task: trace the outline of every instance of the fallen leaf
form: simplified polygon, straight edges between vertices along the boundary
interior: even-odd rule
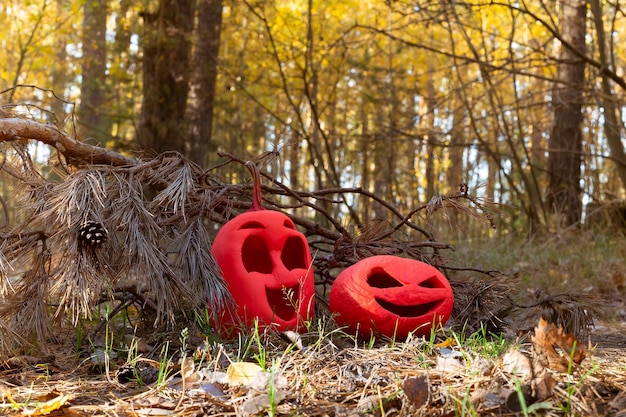
[[[436,357],[437,363],[437,368],[445,373],[454,373],[465,370],[466,368],[463,364],[458,358],[463,358],[463,354],[461,352],[446,348],[440,348],[439,351],[439,356]]]
[[[117,352],[107,349],[97,347],[94,351],[94,353],[89,357],[89,361],[93,367],[102,367],[111,362],[115,361],[117,358]]]
[[[242,410],[244,414],[251,415],[256,415],[260,412],[264,411],[272,406],[272,402],[273,400],[273,405],[277,405],[286,398],[287,392],[277,390],[274,394],[273,399],[270,399],[269,394],[264,393],[252,396],[246,400],[242,406]]]
[[[298,333],[294,331],[287,330],[289,331],[284,331],[279,333],[279,335],[282,339],[288,343],[292,344],[299,350],[303,350],[303,346],[302,339],[299,333]]]
[[[143,340],[143,339],[135,335],[129,334],[124,335],[124,340],[127,346],[135,346],[137,353],[147,353],[153,350],[154,348]]]
[[[212,383],[227,384],[229,383],[229,375],[225,372],[217,371],[215,372],[206,367],[200,370],[203,376],[204,380],[208,381]]]
[[[430,387],[426,375],[420,375],[422,376],[408,378],[403,381],[403,388],[404,394],[410,404],[416,407],[420,407],[428,403],[430,394]]]
[[[251,388],[260,391],[265,391],[269,389],[270,385],[277,390],[286,390],[288,387],[288,382],[286,378],[278,370],[273,372],[259,372],[250,380],[249,384]]]
[[[190,397],[199,396],[206,396],[218,399],[219,400],[226,401],[228,398],[223,392],[219,384],[215,383],[203,382],[196,388],[189,390],[188,394]]]
[[[435,348],[445,348],[450,347],[454,345],[454,341],[450,338],[448,338],[443,341],[434,345]]]
[[[399,397],[390,397],[388,398],[381,396],[380,392],[377,394],[366,396],[360,399],[357,404],[356,410],[357,412],[378,417],[385,415],[387,411],[400,406]],[[354,414],[360,416],[361,414]]]
[[[532,390],[529,384],[522,384],[518,389],[514,390],[510,390],[506,398],[506,406],[508,410],[512,412],[517,413],[525,409],[528,405],[532,404],[535,400],[532,395]],[[523,404],[520,397],[520,393],[523,398]]]
[[[180,361],[180,374],[182,379],[184,380],[185,384],[193,384],[201,381],[203,376],[201,372],[197,372],[195,369],[195,364],[193,358],[189,357],[183,357]]]
[[[152,395],[147,397],[135,399],[132,403],[134,407],[154,409],[173,410],[176,408],[176,403],[170,399],[160,397],[156,395]]]
[[[45,415],[50,413],[62,407],[71,400],[71,395],[60,395],[50,400],[45,402],[34,408],[30,408],[22,410],[22,415],[33,416]]]
[[[535,363],[535,374],[531,382],[531,387],[533,392],[533,396],[539,401],[542,401],[551,397],[553,394],[554,387],[558,384],[552,376],[547,369],[543,368],[537,363]]]
[[[258,365],[254,363],[246,362],[234,362],[229,365],[227,371],[228,381],[229,385],[249,385],[252,380],[261,372],[262,372],[262,368]]]
[[[574,364],[579,365],[584,359],[586,355],[586,349],[585,345],[579,342],[573,334],[567,333],[561,328],[549,323],[541,317],[539,322],[531,339],[536,354],[539,361],[543,366],[556,371],[563,372],[567,372]]]
[[[502,359],[503,372],[516,376],[522,379],[522,381],[527,381],[531,379],[533,375],[533,370],[530,358],[522,353],[515,349],[511,349],[505,353]]]

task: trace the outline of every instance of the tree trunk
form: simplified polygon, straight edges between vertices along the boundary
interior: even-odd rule
[[[106,39],[107,1],[85,1],[83,8],[84,12],[82,46],[83,57],[82,64],[81,98],[79,112],[82,137],[94,137],[100,140],[105,140],[110,135],[109,118],[106,102]]]
[[[185,145],[188,125],[185,115],[186,104],[189,90],[190,64],[190,38],[193,27],[193,0],[161,0],[156,14],[144,13],[143,58],[143,101],[139,127],[139,141],[145,150],[159,153],[175,150],[187,155],[189,150]]]
[[[201,166],[206,166],[207,158],[212,145],[213,108],[215,99],[222,16],[223,0],[198,0],[198,22],[196,32],[197,46],[195,58],[194,90],[196,102],[193,111],[193,129],[190,158]]]
[[[601,72],[601,104],[604,110],[604,130],[611,156],[615,164],[617,173],[621,181],[622,188],[626,187],[626,154],[621,139],[621,116],[610,84],[610,80],[606,72]],[[606,39],[602,17],[602,7],[599,0],[590,0],[591,9],[594,19],[600,62],[603,68],[612,70],[606,51]]]
[[[464,182],[463,151],[464,149],[463,144],[466,140],[464,132],[465,128],[464,124],[466,119],[465,114],[465,108],[461,100],[454,102],[452,126],[449,145],[447,151],[449,163],[446,173],[446,178],[449,191],[453,191],[457,190],[460,184]]]
[[[68,56],[67,49],[68,40],[69,36],[65,34],[59,34],[56,44],[55,61],[50,70],[50,78],[51,88],[58,97],[63,97],[67,86],[73,82],[73,78],[72,74],[68,72],[66,64]],[[44,101],[44,103],[48,103],[53,114],[43,114],[52,123],[58,122],[62,125],[66,115],[66,111],[63,102],[54,97],[50,97],[48,102]],[[63,0],[55,0],[56,13],[61,14],[65,7]]]
[[[562,226],[570,226],[579,222],[582,214],[582,192],[580,184],[581,178],[582,125],[583,115],[581,111],[585,78],[585,63],[579,58],[579,54],[585,54],[586,14],[586,0],[564,0],[562,6],[562,39],[569,45],[563,44],[560,57],[561,61],[558,70],[558,82],[553,93],[554,121],[550,142],[550,151],[548,161],[550,179],[546,197],[547,206],[561,216]]]
[[[431,63],[427,63],[427,73],[429,74],[426,102],[426,115],[425,119],[427,120],[425,128],[427,129],[426,152],[426,166],[425,170],[426,184],[426,201],[428,201],[436,194],[435,173],[435,146],[437,139],[435,128],[435,106],[436,102],[434,81],[430,78],[434,71]]]
[[[368,101],[365,94],[362,94],[360,100],[359,116],[361,123],[361,133],[358,152],[361,157],[359,164],[361,170],[360,174],[362,187],[367,191],[373,192],[373,180],[370,174],[370,160],[372,156],[370,139],[371,139]],[[372,215],[371,200],[361,195],[359,203],[361,215],[365,222],[369,222]]]
[[[453,112],[452,128],[450,132],[450,141],[447,150],[448,159],[449,163],[446,172],[446,180],[448,188],[448,192],[453,192],[459,190],[461,185],[464,181],[463,148],[463,144],[466,140],[464,132],[465,128],[464,124],[466,119],[465,114],[465,107],[461,99],[452,101],[454,107]],[[461,228],[459,222],[459,212],[452,210],[448,213],[449,222],[451,231],[457,233],[457,237],[460,241],[461,235]]]

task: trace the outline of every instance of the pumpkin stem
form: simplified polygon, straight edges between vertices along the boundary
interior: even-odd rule
[[[245,165],[251,173],[253,178],[252,195],[252,204],[249,210],[250,211],[264,210],[262,203],[261,175],[258,166],[252,161],[246,161]]]

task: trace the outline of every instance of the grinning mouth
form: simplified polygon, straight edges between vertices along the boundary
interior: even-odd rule
[[[282,287],[279,289],[271,289],[266,287],[266,296],[270,307],[275,316],[282,320],[287,322],[296,319],[297,315],[296,308],[298,304],[299,285],[296,285],[291,287]]]
[[[427,303],[415,305],[397,305],[381,299],[375,296],[375,301],[383,308],[388,311],[401,317],[418,317],[427,314],[432,313],[436,307],[440,305],[442,301],[435,301]]]

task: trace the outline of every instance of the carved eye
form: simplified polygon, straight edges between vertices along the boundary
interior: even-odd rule
[[[446,288],[444,284],[435,276],[433,276],[419,283],[420,288],[421,287],[428,288]]]
[[[243,224],[240,228],[241,229],[264,229],[265,227],[264,225],[258,222],[252,221],[251,221]]]
[[[242,246],[242,259],[244,267],[247,272],[256,272],[268,274],[272,272],[273,267],[269,251],[265,241],[261,236],[251,235],[244,242]]]
[[[374,288],[383,288],[402,287],[403,284],[380,269],[379,271],[374,270],[372,274],[367,277],[367,281],[368,285]]]
[[[287,228],[296,230],[294,223],[289,219],[285,219],[283,225]]]
[[[303,239],[297,236],[293,236],[288,238],[287,238],[283,247],[281,255],[281,259],[285,267],[289,270],[298,269],[305,269],[308,267],[307,262],[307,253],[303,241]]]

